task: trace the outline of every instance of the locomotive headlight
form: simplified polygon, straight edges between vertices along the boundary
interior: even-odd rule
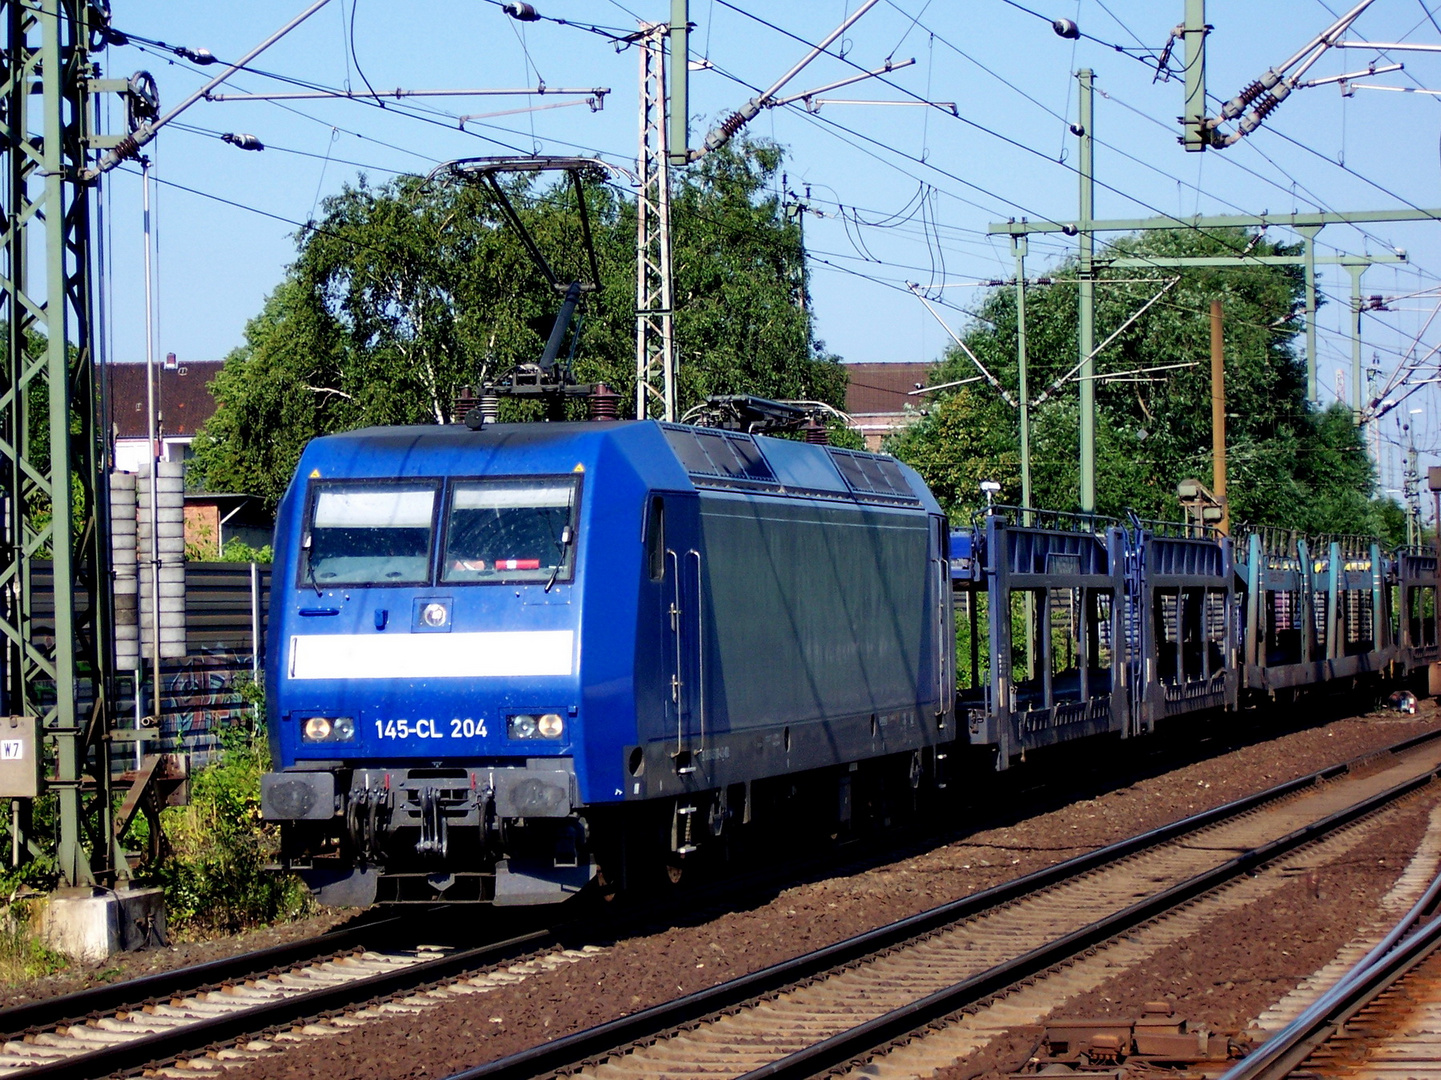
[[[439,603],[430,603],[423,608],[421,614],[421,620],[425,626],[433,628],[443,627],[446,623],[448,615],[446,607]]]
[[[321,717],[310,717],[305,720],[302,729],[302,737],[304,742],[351,742],[355,735],[355,726],[352,718],[344,717],[335,718]]]
[[[306,741],[319,742],[328,740],[332,732],[332,723],[329,718],[321,717],[311,717],[306,720],[303,729],[303,736]]]
[[[517,740],[560,739],[564,730],[564,722],[560,714],[552,712],[538,715],[528,714],[518,714],[507,717],[507,734],[510,739]]]

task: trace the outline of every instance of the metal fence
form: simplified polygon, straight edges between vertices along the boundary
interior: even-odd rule
[[[206,764],[219,748],[219,732],[224,726],[251,722],[259,713],[244,695],[244,687],[261,679],[271,567],[250,563],[190,562],[186,563],[186,657],[162,661],[159,709],[152,708],[147,696],[136,708],[134,672],[119,672],[115,714],[120,728],[137,726],[141,717],[156,716],[159,723],[145,729],[144,752],[181,752],[190,754],[192,769]],[[33,635],[49,644],[54,634],[49,563],[39,566],[34,585],[37,609]],[[115,769],[121,772],[136,765],[128,743],[116,742]],[[77,691],[86,710],[94,701],[93,686],[83,677]]]

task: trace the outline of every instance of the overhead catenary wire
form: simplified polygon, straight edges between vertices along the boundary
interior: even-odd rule
[[[850,135],[879,147],[983,193],[1004,200],[1005,197],[993,192],[929,161],[890,146],[837,122],[830,118],[813,114],[801,109],[800,114],[813,122],[836,128]],[[1238,256],[1247,254],[1235,245],[1215,237],[1214,233],[1207,233],[1192,222],[1158,210],[1147,203],[1140,203],[1156,212],[1157,216],[1175,221],[1178,229],[1194,231],[1217,239],[1223,246],[1235,251]],[[1023,206],[1017,206],[1027,217],[1056,226],[1061,225],[1046,214],[1031,210]],[[715,69],[724,76],[743,85],[750,86],[745,81],[716,65]],[[905,170],[899,170],[915,180],[915,175]],[[1032,148],[1025,147],[1030,153],[1041,154]],[[1326,295],[1325,289],[1318,289],[1318,295]],[[728,6],[726,0],[717,1]],[[1073,170],[1072,166],[1062,166]],[[1103,183],[1101,186],[1112,187]],[[885,160],[878,156],[877,160]]]
[[[928,221],[923,222],[919,235],[921,242],[927,242],[929,247],[935,233],[944,228],[937,219],[938,215],[931,213]],[[851,216],[852,227],[858,229],[863,226],[867,228],[872,227],[871,222],[865,219],[863,215],[856,213]],[[943,194],[947,197],[954,197],[952,193],[938,189],[939,193]],[[885,262],[891,261],[883,257],[880,261]],[[997,193],[992,192],[991,195],[1001,198]],[[872,252],[872,257],[875,258],[876,252]]]
[[[934,228],[934,225],[932,225],[932,228]]]
[[[209,80],[201,89],[194,92],[173,108],[130,133],[120,145],[104,154],[92,168],[87,170],[87,179],[91,179],[113,168],[127,157],[133,156],[156,136],[159,130],[204,97],[205,93],[214,87],[220,85],[252,59],[258,56],[325,5],[330,0],[316,0],[312,4],[245,54],[239,61],[228,65],[223,71]]]
[[[1058,227],[1062,224],[1047,214],[1026,207],[970,181],[925,159],[888,145],[824,116],[806,113],[812,120],[836,127],[850,134],[962,184],[1015,206],[1029,219]],[[1077,168],[1064,162],[1057,162],[1043,152],[965,116],[957,116],[956,119],[1024,152],[1041,158],[1073,173],[1077,173]],[[1151,211],[1156,217],[1174,221],[1178,229],[1204,232],[1195,223],[1171,214],[1105,181],[1095,180],[1096,184]],[[761,17],[737,7],[728,0],[716,0],[722,5],[798,42],[809,45],[806,39],[782,28]],[[923,100],[920,96],[882,77],[882,82],[917,100]],[[726,72],[717,66],[716,70],[742,85],[751,86],[748,82]],[[1239,257],[1246,253],[1222,240],[1224,246],[1232,248]],[[846,57],[837,57],[853,67],[860,66]]]
[[[275,220],[284,222],[318,235],[325,235],[359,247],[367,248],[381,255],[389,254],[387,249],[358,240],[355,236],[336,232],[310,222],[304,223],[246,204],[176,182],[153,177],[155,183]],[[844,273],[862,278],[898,292],[914,295],[914,289],[890,281],[836,266],[823,257],[817,257],[813,261]],[[987,321],[978,313],[951,305],[944,305],[969,316]],[[1009,399],[1009,395],[997,379],[995,387],[1003,398]],[[963,350],[974,360],[974,354],[970,353],[969,347],[963,342],[958,342]],[[713,223],[726,224],[715,219],[710,219]],[[1039,398],[1032,406],[1041,404]]]
[[[929,32],[935,35],[937,40],[941,41],[945,45],[950,48],[958,54],[974,63],[979,67],[986,72],[1012,88],[1023,95],[1029,100],[1036,101],[1028,94],[1016,87],[984,65],[980,64],[971,57],[967,53],[960,49],[942,35],[936,34],[934,30],[927,28]],[[1104,146],[1129,158],[1130,160],[1137,161],[1145,167],[1149,168],[1161,173],[1163,175],[1170,175],[1161,170],[1157,169],[1149,163],[1140,161],[1122,149],[1112,146],[1102,140],[1096,140],[1099,144]],[[1370,235],[1379,243],[1384,243],[1363,228],[1359,230],[1365,235]],[[889,3],[899,11],[903,10],[896,5],[895,0],[888,0]],[[1058,115],[1044,105],[1040,106],[1054,116]],[[1331,209],[1332,208],[1326,207],[1325,202],[1318,202],[1319,207],[1327,209]],[[1029,9],[1022,8],[1022,10],[1027,10],[1029,14],[1038,15],[1038,13],[1029,11]],[[1171,177],[1177,180],[1178,183],[1187,183],[1179,178]],[[1254,140],[1248,140],[1248,143],[1254,145]],[[1275,167],[1278,168],[1278,171],[1282,171],[1274,163],[1270,163]],[[1105,90],[1097,90],[1104,95],[1105,95]],[[1230,155],[1222,155],[1224,158],[1229,159]],[[1282,187],[1281,185],[1277,184],[1278,189]],[[1132,107],[1133,111],[1140,112]],[[1413,207],[1413,209],[1418,209],[1420,208]],[[1012,4],[1012,6],[1021,6]],[[1147,118],[1152,119],[1155,123],[1154,118]],[[1223,202],[1226,200],[1219,200]],[[1269,164],[1269,158],[1267,158]],[[1332,158],[1327,160],[1333,160]],[[1344,164],[1343,162],[1338,164]],[[1244,171],[1250,171],[1249,169]],[[1252,173],[1254,175],[1260,175]],[[1198,189],[1198,195],[1199,193],[1199,187]]]
[[[1177,221],[1178,227],[1189,228],[1195,228],[1194,224],[1183,219],[1176,219]],[[835,125],[863,139],[868,139],[868,137],[852,131],[842,125]],[[904,152],[897,151],[895,147],[885,147],[893,152],[901,153],[903,157],[911,155],[905,155]],[[928,162],[921,161],[920,164],[927,165],[932,168],[936,168],[937,167]],[[744,84],[744,80],[740,80],[733,76],[730,76],[722,70],[722,73]],[[1172,215],[1167,215],[1162,212],[1158,216],[1169,217]],[[944,174],[954,176],[954,174],[950,174],[943,170],[939,170]],[[750,16],[755,19],[756,17],[757,21],[766,22],[762,20],[755,16]],[[1325,294],[1325,290],[1323,289],[1318,291],[1323,295]],[[719,0],[724,4],[726,0]],[[726,4],[726,6],[734,7],[732,5]],[[835,123],[832,121],[826,121],[829,123]],[[782,33],[787,33],[789,32],[782,31]],[[1043,215],[1038,215],[1036,216],[1040,217]],[[962,180],[963,184],[966,181]],[[794,35],[787,35],[794,37]],[[803,41],[805,39],[798,39]],[[873,142],[875,140],[868,140]],[[1125,194],[1123,191],[1121,194]]]
[[[1025,90],[981,62],[940,33],[928,28],[928,32],[939,42],[996,80],[1038,107],[1063,125],[1068,125],[1068,118],[1047,106]],[[1240,212],[1244,208],[1233,202],[1205,191],[1200,186],[1169,173],[1152,162],[1134,155],[1124,148],[1092,135],[1098,145],[1142,167],[1194,189],[1199,194],[1208,194],[1219,202]],[[1123,106],[1151,121],[1161,123],[1135,107],[1118,101]],[[1102,88],[1097,88],[1097,92],[1109,100],[1114,100],[1113,96]],[[887,1],[897,11],[904,11],[892,0]],[[1271,183],[1276,183],[1253,172],[1252,174]]]
[[[954,198],[954,194],[953,196],[950,197],[953,198]]]
[[[1189,226],[1192,224],[1181,219],[1181,221],[1178,221],[1178,226]],[[1324,296],[1326,293],[1326,289],[1325,291],[1324,286],[1322,289],[1318,290],[1320,294]],[[935,167],[928,162],[921,162],[921,164],[930,166],[930,167],[934,168]],[[886,147],[893,152],[895,152],[896,148],[892,147]],[[1170,215],[1161,214],[1157,216],[1164,216],[1162,217],[1168,216]],[[765,22],[765,20],[763,20],[757,19],[757,21]],[[865,136],[860,136],[861,138],[865,138]],[[724,0],[721,0],[722,3],[724,3]],[[733,8],[733,5],[726,5],[728,6],[732,6]],[[782,33],[787,33],[784,31],[782,31]],[[751,17],[755,18],[757,17],[753,16]],[[1121,194],[1125,194],[1123,191]],[[1364,228],[1362,231],[1365,232]],[[855,134],[859,134],[857,133],[852,133]],[[793,36],[795,35],[791,35],[789,36]]]
[[[285,102],[272,101],[267,104],[327,128],[337,127],[344,133],[432,163],[439,161],[433,154],[409,149],[316,117]],[[390,115],[416,120],[450,130],[457,130],[453,122],[456,118],[447,114],[447,122],[443,123],[430,116],[421,115],[422,109],[393,108],[388,110]],[[245,67],[246,72],[260,77],[274,79],[294,85],[313,87],[317,85],[259,69]],[[489,135],[481,135],[478,131],[465,133],[519,154],[527,153],[520,146],[508,143]],[[344,99],[373,108],[380,107],[378,103],[365,96]],[[493,125],[483,125],[493,130],[501,130],[513,134],[521,134]],[[136,46],[143,51],[143,46]]]
[[[409,98],[398,100],[383,94],[377,99],[374,95],[349,93],[343,88],[331,87],[321,83],[245,64],[236,64],[236,69],[255,76],[273,80],[330,98],[345,100],[372,108],[379,108],[391,115],[416,120],[483,139],[520,155],[530,154],[531,150],[490,135],[460,127],[458,114],[445,110],[429,107]],[[124,35],[143,52],[146,45],[169,50],[173,47],[138,34],[128,32]],[[474,127],[526,138],[528,133],[494,124],[475,124]],[[592,151],[593,146],[551,137],[550,142],[576,149]],[[328,127],[333,125],[293,108],[287,108],[282,102],[273,102],[279,107]],[[626,161],[627,155],[616,152],[602,155]],[[416,155],[432,161],[439,160],[430,155]]]

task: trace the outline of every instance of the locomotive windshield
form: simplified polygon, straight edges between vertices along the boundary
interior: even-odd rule
[[[466,481],[452,484],[441,576],[447,582],[553,582],[571,580],[574,562],[574,540],[577,481],[574,477]]]
[[[436,488],[435,484],[376,485],[370,484],[338,484],[319,487],[313,505],[311,525],[300,571],[301,584],[315,586],[374,584],[387,585],[421,584],[428,583]]]

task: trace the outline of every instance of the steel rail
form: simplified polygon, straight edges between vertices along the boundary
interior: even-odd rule
[[[1334,777],[1377,753],[1326,769],[1206,811],[770,967],[512,1055],[452,1074],[447,1080],[526,1080],[583,1063],[780,991],[932,933],[954,923],[1231,818]],[[746,1080],[765,1077],[805,1078],[859,1055],[1070,956],[1365,815],[1432,781],[1441,771],[1440,767],[1234,858],[1221,865],[1006,964],[748,1074]],[[1439,731],[1403,741],[1381,753],[1398,753],[1441,737]]]
[[[865,1023],[744,1075],[741,1080],[802,1080],[874,1050],[1154,918],[1290,852],[1374,812],[1432,781],[1441,771],[1440,767],[1431,773],[1406,782],[1234,858],[1218,866],[1004,964]]]
[[[306,1019],[333,1014],[361,1002],[385,998],[460,976],[476,969],[498,964],[560,943],[550,930],[542,930],[387,972],[186,1025],[45,1064],[25,1068],[14,1075],[41,1080],[85,1080],[137,1069],[153,1063],[170,1061],[186,1053]]]
[[[1304,1062],[1307,1057],[1339,1031],[1347,1021],[1406,976],[1409,971],[1441,946],[1441,919],[1433,918],[1423,922],[1423,916],[1433,914],[1437,897],[1441,892],[1441,877],[1436,878],[1425,895],[1388,936],[1292,1022],[1225,1073],[1220,1080],[1281,1080]]]
[[[359,948],[382,928],[401,921],[392,917],[282,945],[112,983],[28,1003],[0,1008],[0,1042],[128,1007],[132,1009],[150,1001],[168,999],[178,993],[196,993],[240,979],[262,976],[269,972]]]

